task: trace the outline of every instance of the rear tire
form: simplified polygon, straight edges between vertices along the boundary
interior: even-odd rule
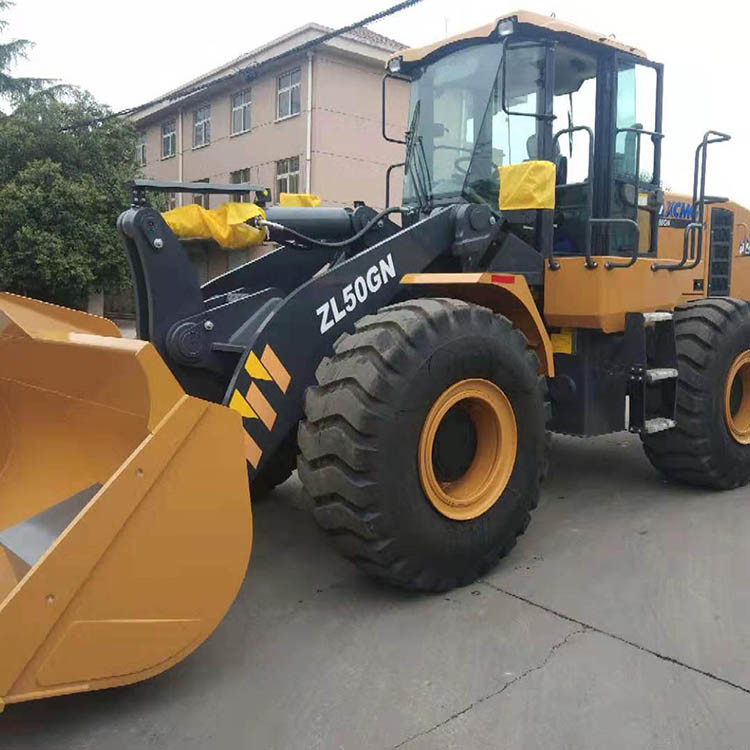
[[[538,500],[541,477],[546,465],[545,402],[546,384],[535,353],[510,321],[481,307],[450,299],[421,299],[392,305],[357,322],[354,335],[343,335],[335,344],[333,356],[323,360],[317,371],[319,385],[308,389],[305,400],[306,418],[299,425],[299,477],[314,502],[314,517],[344,556],[373,576],[408,590],[443,591],[475,581],[513,547],[517,536],[525,531]],[[451,425],[440,432],[449,413]],[[485,458],[496,450],[497,462]]]
[[[676,428],[668,431],[643,436],[644,450],[651,463],[671,481],[719,489],[730,489],[747,484],[750,479],[750,305],[746,301],[728,298],[708,298],[678,308],[675,312],[675,330],[677,346],[679,376],[677,390]]]

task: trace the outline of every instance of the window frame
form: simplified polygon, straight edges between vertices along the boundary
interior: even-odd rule
[[[251,87],[247,87],[230,95],[230,136],[237,136],[249,132],[252,127],[252,115],[251,111],[252,99],[252,91]],[[243,127],[239,130],[234,129],[234,120],[235,112],[242,112]],[[243,96],[243,101],[241,105],[235,106],[235,98]]]
[[[276,121],[282,121],[301,114],[301,67],[296,67],[281,74],[276,77]],[[282,95],[288,93],[289,99],[289,112],[282,115],[280,103]],[[293,95],[294,88],[298,90],[298,107],[297,111],[292,111]],[[282,79],[289,76],[289,85],[282,87]],[[292,79],[295,73],[299,76],[298,80],[295,84]]]
[[[281,159],[276,161],[276,196],[277,202],[279,202],[281,193],[298,193],[300,181],[300,159],[299,154]],[[290,189],[290,182],[292,178],[296,178],[296,189]],[[286,189],[280,190],[280,181],[286,180]],[[296,161],[296,169],[291,169],[293,159]],[[285,171],[280,171],[282,165],[285,165]]]
[[[614,135],[612,141],[613,175],[614,177],[614,159],[617,152],[617,119],[619,112],[618,107],[620,102],[619,93],[619,81],[620,63],[652,69],[655,73],[654,86],[654,117],[655,121],[653,127],[655,132],[662,132],[662,115],[661,108],[663,85],[663,65],[631,55],[627,53],[618,51],[614,56],[612,93],[613,107],[613,119]],[[661,179],[660,171],[661,159],[661,138],[653,139],[652,163],[649,167],[651,171],[651,181],[641,183],[647,186],[658,186]],[[639,174],[637,179],[641,182]]]
[[[211,144],[211,102],[198,106],[193,111],[193,127],[192,150],[206,147]],[[202,134],[202,142],[197,143],[197,134],[199,127]],[[203,119],[199,119],[199,113],[206,113]]]
[[[136,154],[136,167],[146,167],[147,135],[146,131],[141,131],[137,133]]]
[[[206,194],[198,193],[194,193],[192,196],[192,203],[200,206],[206,209],[210,208],[210,195]],[[210,184],[210,178],[206,177],[208,178],[203,178],[192,180],[192,182]]]
[[[236,184],[251,183],[251,167],[247,167],[246,168],[242,168],[230,172],[230,184]],[[249,194],[242,194],[234,197],[231,199],[238,202],[251,202]],[[248,178],[242,179],[245,172],[247,177]],[[240,179],[235,179],[236,177]]]
[[[161,141],[160,156],[161,160],[169,159],[175,156],[177,151],[176,146],[177,124],[176,118],[172,118],[161,122]],[[171,153],[165,153],[165,139],[171,144]],[[165,127],[171,124],[172,126],[172,130],[165,134]]]

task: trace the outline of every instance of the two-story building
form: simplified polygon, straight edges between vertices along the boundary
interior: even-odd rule
[[[271,188],[274,202],[281,192],[316,193],[326,205],[349,205],[357,199],[379,208],[384,204],[386,167],[403,159],[403,150],[381,138],[381,84],[385,61],[404,46],[363,26],[301,52],[299,46],[331,30],[312,22],[179,87],[160,103],[141,107],[130,116],[140,133],[136,157],[144,175],[155,179],[220,183],[252,182]],[[408,103],[406,87],[389,86],[388,127],[396,136],[403,134]],[[173,198],[175,206],[192,199],[190,195]]]

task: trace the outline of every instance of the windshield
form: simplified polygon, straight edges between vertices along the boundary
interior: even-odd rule
[[[507,72],[503,75],[503,46],[498,43],[471,46],[444,57],[422,70],[412,81],[404,193],[404,202],[417,204],[461,195],[473,202],[480,200],[497,209],[499,185],[498,167],[537,158],[539,121],[535,116],[543,104],[544,49],[537,45],[519,45],[506,49]],[[503,77],[505,92],[505,108],[503,108]]]

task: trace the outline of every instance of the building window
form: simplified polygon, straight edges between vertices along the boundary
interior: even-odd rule
[[[250,167],[230,172],[230,180],[231,184],[251,183],[251,172]],[[250,202],[250,198],[249,194],[243,194],[234,197],[233,200],[240,202]]]
[[[210,195],[197,193],[193,195],[193,203],[201,206],[207,209],[210,207],[209,202]],[[203,178],[201,179],[195,180],[192,182],[203,183],[209,183],[209,178]]]
[[[165,210],[171,210],[177,208],[177,194],[173,192],[165,193],[166,202],[166,206]]]
[[[161,130],[162,137],[161,140],[161,158],[164,159],[174,156],[176,153],[176,121],[173,119],[162,123]]]
[[[143,132],[138,133],[136,148],[136,166],[141,167],[146,166],[146,133]]]
[[[210,144],[211,140],[211,105],[207,104],[195,110],[193,114],[193,148],[199,148]]]
[[[299,157],[295,156],[277,161],[276,167],[277,177],[277,200],[280,200],[280,193],[297,193],[299,189]]]
[[[251,89],[246,89],[231,96],[231,135],[237,135],[246,132],[250,129],[250,125]]]
[[[282,75],[277,78],[277,118],[280,119],[294,115],[299,114],[300,110],[300,88],[301,72],[299,68]]]

